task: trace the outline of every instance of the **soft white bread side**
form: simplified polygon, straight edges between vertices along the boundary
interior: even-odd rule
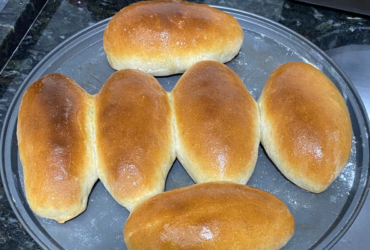
[[[18,117],[17,134],[19,153],[23,168],[25,189],[27,200],[32,210],[39,216],[52,219],[62,223],[78,215],[86,209],[87,201],[91,189],[97,178],[93,149],[93,129],[92,125],[93,107],[92,98],[70,78],[61,74],[51,74],[43,77],[33,83],[27,90],[24,95],[21,103]]]
[[[168,95],[155,78],[141,71],[128,69],[115,72],[105,83],[101,90],[96,96],[94,104],[95,108],[95,129],[98,176],[112,196],[122,205],[131,211],[137,202],[143,199],[163,191],[167,174],[175,158],[172,123],[172,113]]]
[[[337,88],[322,72],[309,64],[300,62],[292,62],[281,65],[273,72],[267,81],[258,102],[261,114],[261,141],[268,155],[286,177],[300,187],[315,193],[323,192],[338,176],[346,165],[350,156],[352,139],[352,129],[350,117],[344,100]]]
[[[176,0],[164,0],[160,1],[140,1],[124,8],[115,15],[108,24],[104,34],[103,44],[110,65],[117,70],[129,68],[141,70],[155,76],[163,76],[183,72],[197,62],[204,60],[214,60],[222,62],[230,61],[240,50],[243,40],[243,31],[237,20],[229,14],[206,5]]]
[[[294,233],[294,218],[285,204],[276,197],[266,192],[249,186],[226,182],[210,182],[186,187],[173,190],[156,195],[140,203],[132,212],[126,222],[124,229],[124,239],[128,250],[165,249],[172,249],[223,250],[227,249],[240,250],[252,250],[256,249],[271,250],[279,249],[287,243]]]
[[[175,120],[176,150],[178,159],[196,183],[215,181],[231,181],[242,184],[246,184],[254,169],[257,158],[260,139],[259,122],[259,113],[257,104],[238,75],[226,66],[216,61],[202,61],[189,68],[179,80],[172,92],[173,107]]]

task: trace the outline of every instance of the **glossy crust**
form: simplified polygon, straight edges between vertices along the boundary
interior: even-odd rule
[[[216,61],[204,61],[198,63],[187,70],[178,82],[172,92],[173,100],[173,107],[175,118],[176,149],[178,158],[186,170],[196,183],[224,180],[244,184],[248,181],[255,167],[260,139],[258,106],[237,74],[226,66]]]
[[[177,189],[154,196],[137,206],[130,215],[124,227],[124,239],[128,250],[148,249],[157,250],[174,249],[221,249],[245,250],[252,249],[262,249],[266,250],[279,249],[289,241],[294,232],[294,219],[285,204],[274,196],[264,191],[248,186],[226,182],[210,182]]]
[[[50,74],[39,79],[28,88],[24,95],[20,106],[17,129],[17,135],[20,157],[23,168],[25,189],[27,200],[32,210],[41,217],[50,218],[62,223],[76,216],[85,210],[89,193],[97,178],[93,154],[92,101],[91,97],[71,79],[61,74]]]
[[[351,153],[352,131],[350,117],[344,100],[337,88],[324,74],[309,64],[298,62],[292,62],[281,65],[273,72],[267,81],[258,101],[261,113],[261,140],[266,152],[283,174],[290,180],[303,189],[316,193],[324,191],[339,175],[347,163]]]
[[[111,195],[122,205],[130,210],[142,199],[163,191],[167,174],[175,158],[175,151],[173,145],[172,114],[168,95],[154,77],[140,71],[127,69],[116,72],[108,79],[95,99],[95,120],[96,144],[98,175]]]
[[[108,24],[104,34],[103,44],[109,62],[114,69],[118,70],[128,68],[141,70],[155,76],[161,76],[184,72],[188,68],[197,62],[204,60],[216,60],[222,62],[226,62],[232,59],[240,50],[243,40],[243,31],[237,20],[229,14],[205,5],[183,1],[141,1],[124,8],[116,14]]]

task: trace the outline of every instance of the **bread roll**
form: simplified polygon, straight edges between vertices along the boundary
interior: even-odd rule
[[[337,88],[324,74],[311,65],[300,62],[292,62],[281,65],[273,72],[265,84],[263,91],[258,101],[261,113],[261,140],[266,152],[282,173],[290,180],[303,189],[316,193],[323,192],[338,176],[346,165],[351,153],[352,131],[350,117],[344,100]]]
[[[237,20],[229,14],[205,5],[176,0],[163,0],[161,1],[142,1],[124,8],[115,15],[108,24],[104,34],[103,44],[110,65],[117,70],[129,68],[141,70],[155,76],[163,76],[183,72],[192,65],[203,60],[216,60],[222,62],[226,62],[232,59],[240,50],[243,40],[243,31]]]
[[[289,241],[294,232],[294,219],[285,204],[274,196],[264,191],[248,186],[226,182],[212,182],[208,183],[198,184],[162,193],[150,198],[137,206],[130,215],[124,227],[124,239],[128,250],[165,249],[190,249],[205,250],[211,249],[218,250],[230,249],[237,250],[262,249],[266,250],[279,249]]]
[[[167,174],[175,158],[175,152],[173,144],[172,114],[168,95],[154,77],[140,71],[127,69],[116,72],[108,79],[95,99],[95,124],[98,176],[112,196],[130,211],[141,199],[163,191]]]
[[[237,74],[226,66],[216,61],[204,61],[196,64],[186,71],[176,85],[172,92],[173,98],[173,107],[175,118],[176,149],[178,158],[186,170],[196,183],[224,180],[244,184],[248,181],[255,167],[260,139],[259,130],[259,116],[257,104]]]
[[[76,216],[85,210],[89,193],[97,178],[93,152],[92,98],[70,78],[61,74],[50,74],[39,79],[30,86],[25,93],[21,103],[18,117],[17,134],[19,153],[23,169],[25,190],[28,203],[33,211],[39,216],[52,219],[62,223]]]

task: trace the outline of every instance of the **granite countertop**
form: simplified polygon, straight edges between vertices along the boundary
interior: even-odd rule
[[[0,47],[0,51],[10,59],[2,70],[0,77],[0,127],[2,127],[4,118],[11,101],[15,93],[32,68],[49,52],[62,42],[81,30],[115,14],[121,8],[136,1],[129,0],[123,1],[101,0],[55,0],[44,1],[30,0],[22,3],[26,5],[30,3],[34,6],[32,17],[19,21],[18,26],[27,27],[26,32],[20,30],[20,34],[25,34],[21,43],[17,42],[14,54],[10,53],[11,48],[4,46]],[[300,3],[294,1],[274,0],[196,0],[195,2],[231,7],[251,12],[273,20],[293,30],[307,38],[324,51],[348,45],[370,45],[370,18],[358,15]],[[0,183],[0,249],[41,249],[33,239],[29,236],[12,211],[6,196],[1,181]],[[0,14],[1,22],[2,14]],[[17,32],[16,28],[13,32]]]

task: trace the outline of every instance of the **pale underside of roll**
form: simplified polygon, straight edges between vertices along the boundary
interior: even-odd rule
[[[226,66],[216,61],[204,61],[196,64],[185,72],[176,85],[172,92],[173,107],[175,118],[175,129],[177,157],[194,181],[198,183],[213,181],[231,181],[242,184],[246,184],[254,169],[257,158],[260,139],[258,105],[237,74]]]
[[[336,86],[320,71],[310,64],[299,62],[292,62],[281,65],[273,72],[267,81],[258,102],[261,114],[261,141],[268,155],[283,174],[290,180],[303,189],[316,193],[323,192],[339,175],[348,162],[351,153],[352,129],[349,113],[345,101]]]
[[[242,28],[236,19],[227,13],[206,5],[181,1],[140,1],[124,8],[115,15],[108,24],[104,34],[103,45],[110,65],[117,70],[129,68],[138,69],[155,76],[163,76],[172,74],[181,73],[197,62],[204,60],[214,60],[222,62],[226,62],[235,57],[241,48],[244,36]]]
[[[192,249],[202,250],[215,249],[252,250],[257,249],[272,250],[281,249],[290,239],[294,232],[294,218],[285,204],[276,197],[264,191],[249,186],[226,182],[209,182],[176,189],[156,195],[139,204],[132,212],[126,222],[124,229],[124,239],[128,250],[167,249]]]
[[[172,123],[172,113],[168,95],[155,78],[141,71],[128,69],[116,72],[109,78],[95,98],[95,118],[94,122],[96,139],[97,167],[99,177],[109,192],[118,202],[131,211],[135,205],[143,199],[163,191],[167,174],[175,158]]]
[[[93,151],[93,130],[92,123],[93,107],[92,98],[70,78],[61,74],[50,74],[39,79],[28,88],[24,95],[20,106],[17,129],[17,135],[20,157],[23,169],[25,189],[27,200],[32,210],[39,216],[56,220],[61,223],[73,218],[85,210],[89,194],[97,179]]]

